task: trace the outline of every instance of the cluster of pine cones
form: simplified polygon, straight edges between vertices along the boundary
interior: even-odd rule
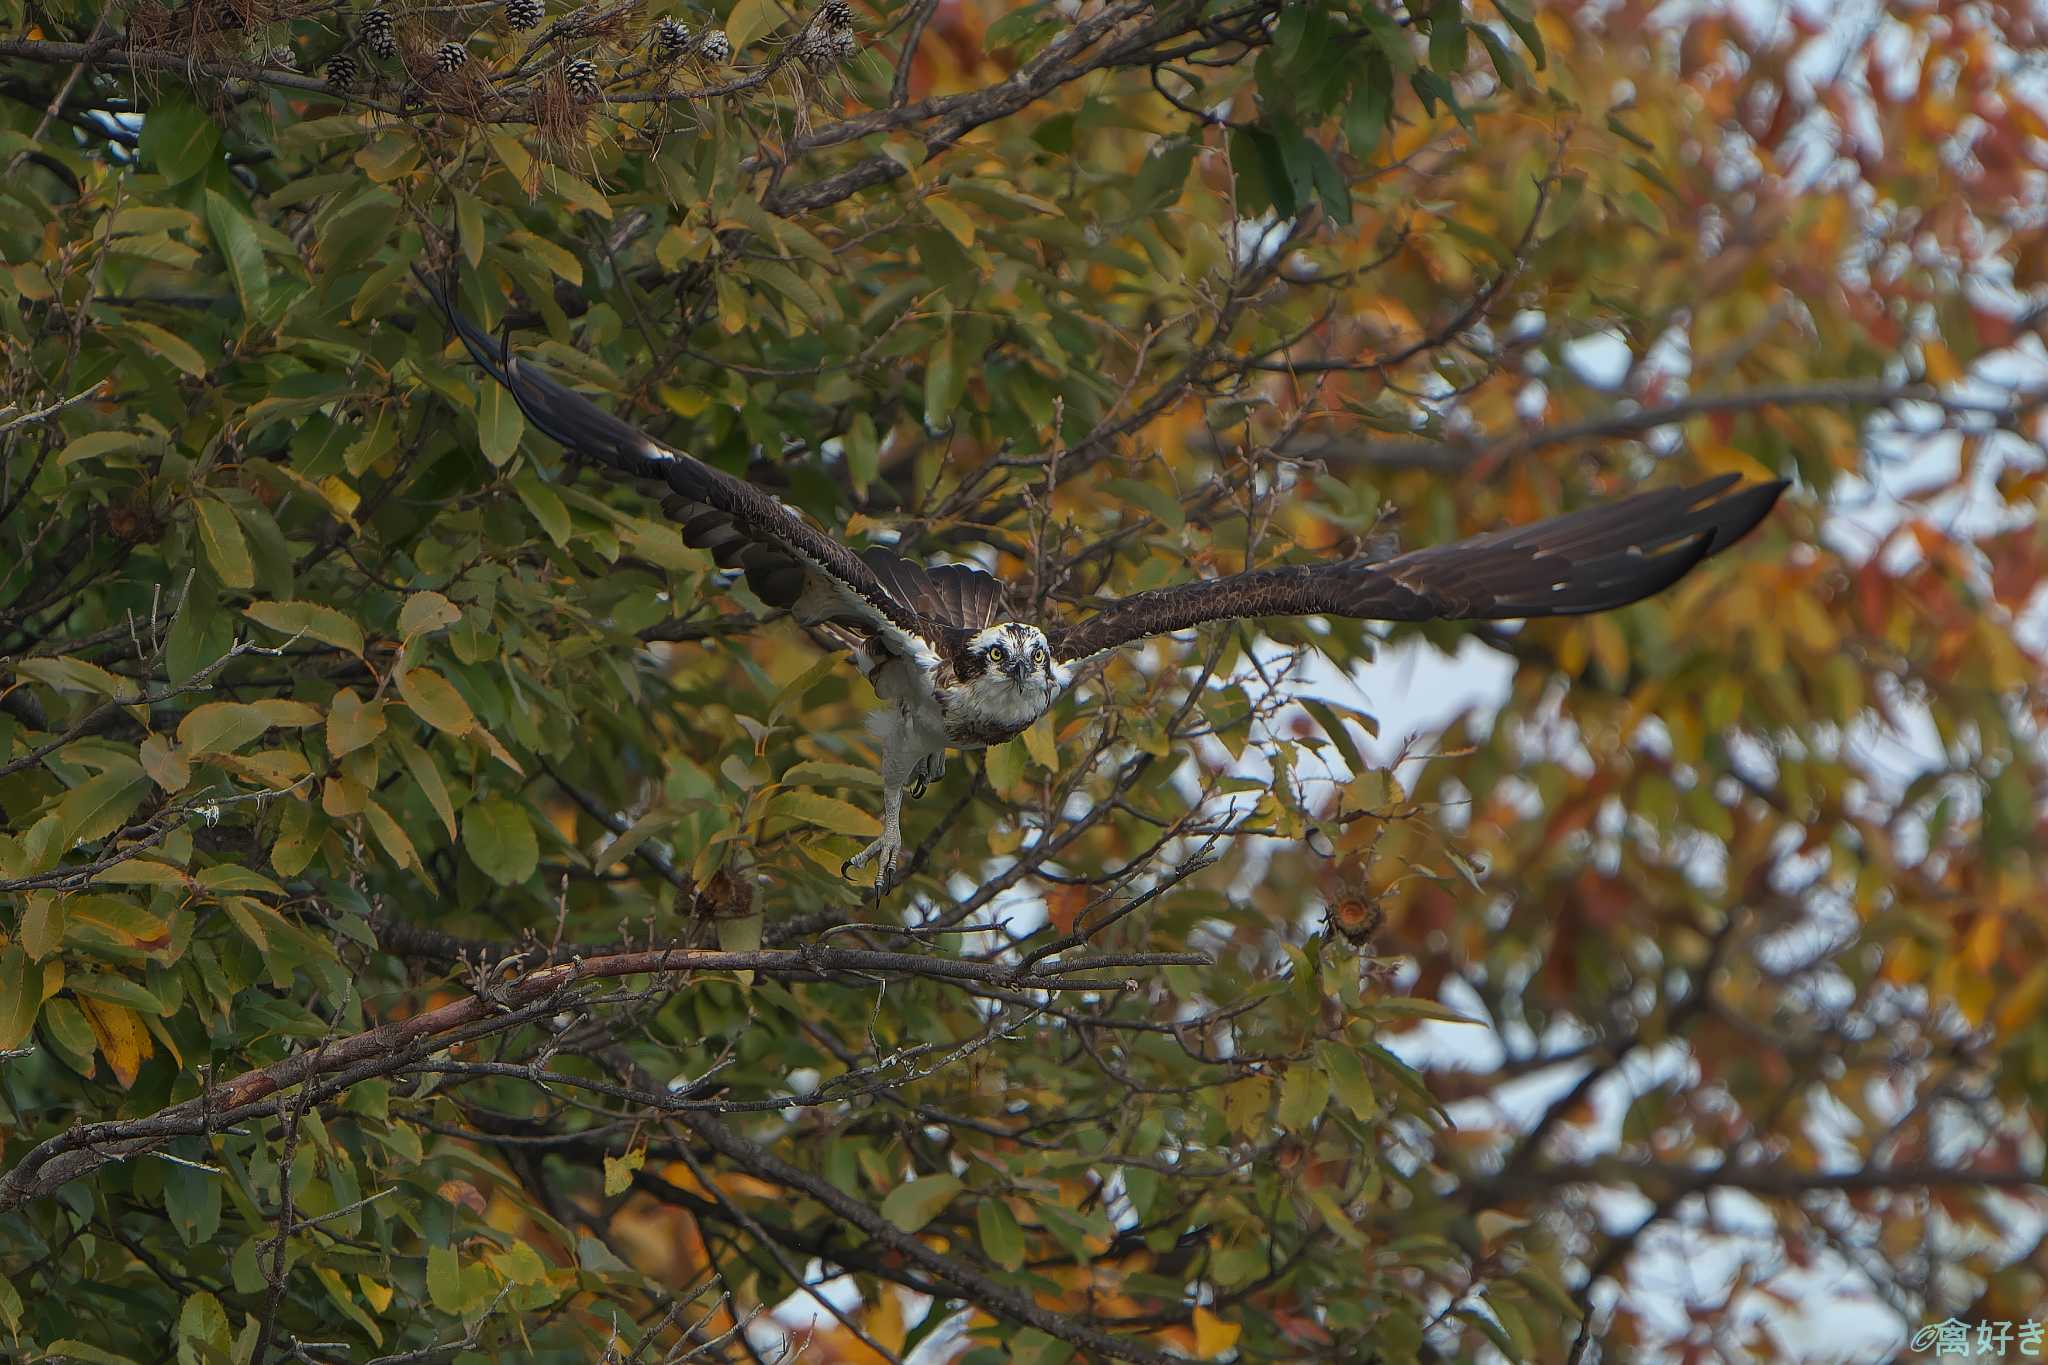
[[[824,0],[815,19],[797,36],[797,56],[811,71],[824,72],[859,52],[850,0]],[[680,19],[662,18],[654,27],[652,41],[657,59],[672,62],[691,56],[716,65],[730,61],[734,49],[725,31],[715,28],[696,35]],[[392,13],[379,3],[355,21],[355,35],[363,51],[381,61],[393,61],[400,52]],[[602,99],[603,89],[598,66],[586,57],[565,61],[560,72],[574,99],[587,103]],[[538,27],[545,16],[545,0],[502,0],[501,16],[507,28],[521,33]],[[324,74],[331,89],[344,93],[354,89],[364,72],[356,59],[345,52],[328,61]],[[449,75],[467,64],[470,54],[464,41],[443,41],[434,51],[433,70],[438,75]],[[297,69],[289,48],[270,53],[270,64]]]
[[[797,57],[814,72],[826,71],[857,54],[860,48],[854,30],[854,16],[849,0],[824,0],[817,17],[798,37]]]
[[[722,64],[732,57],[732,44],[723,30],[713,29],[696,36],[683,22],[665,17],[654,28],[654,44],[661,59],[674,61],[690,55],[715,64]],[[363,51],[382,62],[396,59],[399,51],[395,21],[390,11],[380,3],[362,14],[355,24],[355,35]],[[585,57],[564,62],[561,75],[572,96],[580,102],[594,102],[602,98],[603,88],[598,65]],[[501,14],[506,27],[519,33],[538,28],[545,16],[545,0],[503,0]],[[356,87],[364,72],[360,63],[345,51],[328,62],[324,75],[331,89],[345,94]],[[433,71],[438,75],[449,75],[467,64],[470,54],[465,43],[453,39],[439,44],[433,55]],[[849,52],[855,48],[851,33],[852,13],[845,0],[827,0],[826,10],[844,15],[833,31],[844,31]],[[271,63],[296,70],[295,62],[280,59],[274,52]]]

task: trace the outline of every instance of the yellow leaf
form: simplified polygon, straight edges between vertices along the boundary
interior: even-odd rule
[[[338,818],[362,812],[369,795],[363,785],[344,776],[337,775],[326,780],[322,794],[322,809],[330,816]]]
[[[371,1279],[367,1275],[357,1274],[358,1287],[375,1312],[382,1314],[394,1298],[394,1290],[389,1286]]]
[[[381,699],[365,705],[352,688],[345,687],[335,695],[327,717],[326,740],[330,756],[337,759],[375,740],[387,728]]]
[[[1233,1349],[1242,1331],[1241,1325],[1227,1322],[1205,1308],[1197,1306],[1193,1311],[1193,1319],[1197,1357],[1204,1359],[1213,1359]]]
[[[1049,771],[1057,772],[1059,767],[1057,744],[1054,735],[1050,713],[1043,715],[1024,732],[1023,741],[1032,760],[1041,767]]]
[[[397,682],[399,693],[406,703],[419,717],[438,729],[457,735],[466,734],[477,728],[476,720],[467,703],[446,678],[432,669],[415,667],[399,672]]]
[[[138,1074],[142,1061],[153,1054],[155,1045],[137,1015],[125,1006],[95,997],[82,995],[75,997],[102,1052],[124,1090],[132,1086]]]
[[[245,536],[232,510],[223,503],[211,498],[200,498],[196,505],[200,535],[209,562],[225,586],[247,590],[254,587],[254,566]]]
[[[399,823],[374,798],[365,798],[364,812],[372,831],[394,863],[401,868],[409,867],[423,870],[416,849]]]
[[[631,1185],[634,1174],[643,1168],[646,1157],[646,1148],[640,1145],[618,1158],[607,1156],[603,1160],[605,1194],[609,1197],[614,1197],[625,1192]]]
[[[963,246],[972,246],[975,236],[975,226],[959,206],[946,199],[934,197],[926,200],[925,207],[934,219]]]

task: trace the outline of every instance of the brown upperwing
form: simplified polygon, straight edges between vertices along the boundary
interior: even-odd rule
[[[743,569],[755,594],[772,607],[793,607],[813,574],[839,588],[845,611],[825,617],[868,637],[880,636],[895,643],[892,652],[914,654],[913,639],[943,654],[948,629],[974,631],[996,619],[1002,604],[1002,584],[983,570],[959,564],[927,569],[875,547],[857,553],[803,519],[763,490],[663,445],[509,352],[453,306],[450,296],[423,271],[415,270],[478,365],[509,391],[530,423],[565,447],[623,473],[664,484],[672,494],[662,505],[679,523],[685,543],[708,550],[721,567]]]
[[[1275,616],[1332,615],[1386,621],[1487,620],[1580,614],[1618,607],[1658,592],[1751,530],[1774,505],[1786,481],[1755,484],[1729,491],[1738,481],[1732,473],[1690,486],[1646,491],[1554,518],[1375,561],[1353,559],[1318,565],[1262,569],[1140,593],[1116,602],[1088,620],[1049,632],[1056,658],[1070,663],[1142,638],[1217,620]]]

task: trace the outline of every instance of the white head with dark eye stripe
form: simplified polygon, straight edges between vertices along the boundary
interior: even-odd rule
[[[1004,622],[983,629],[970,638],[962,655],[960,673],[1002,680],[1019,687],[1043,687],[1053,684],[1055,671],[1046,637],[1037,627],[1019,622]]]

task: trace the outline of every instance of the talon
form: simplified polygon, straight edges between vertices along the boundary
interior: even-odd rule
[[[925,794],[927,787],[926,779],[920,774],[913,776],[908,792],[909,796],[914,800],[921,799]]]
[[[855,859],[851,857],[843,862],[840,871],[840,876],[845,880],[851,880],[852,871],[855,865]]]

